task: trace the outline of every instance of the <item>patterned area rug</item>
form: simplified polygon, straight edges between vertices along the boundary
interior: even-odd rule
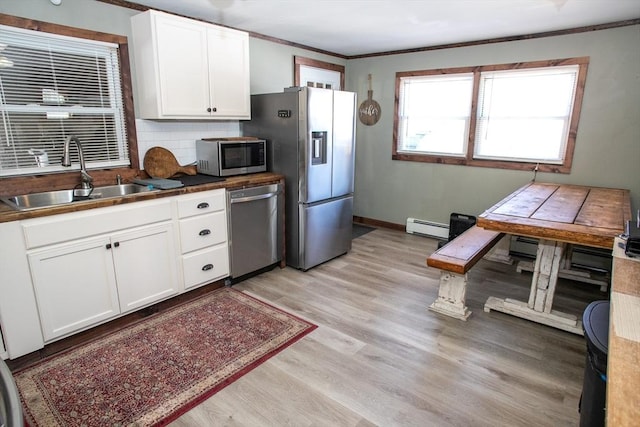
[[[156,426],[165,425],[316,328],[316,326],[233,289],[222,288],[193,301],[154,316],[95,341],[76,347],[14,374],[23,402],[25,417],[31,426]]]

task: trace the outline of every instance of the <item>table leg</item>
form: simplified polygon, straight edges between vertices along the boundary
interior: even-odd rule
[[[599,286],[601,292],[607,292],[609,285],[609,280],[600,280],[587,271],[581,271],[572,269],[572,259],[573,245],[567,244],[563,253],[562,259],[560,263],[560,267],[558,275],[560,278],[567,279]],[[520,273],[523,271],[533,272],[535,267],[535,263],[528,261],[519,261],[517,267],[517,272]]]
[[[560,263],[565,245],[564,243],[554,241],[540,240],[538,246],[532,281],[532,284],[529,298],[528,307],[536,311],[541,312],[550,313],[558,277]]]
[[[552,310],[552,306],[559,272],[563,254],[566,244],[554,241],[540,240],[539,242],[532,280],[529,298],[527,303],[511,299],[501,299],[490,296],[484,306],[484,312],[495,310],[581,335],[583,334],[581,321],[575,316]]]

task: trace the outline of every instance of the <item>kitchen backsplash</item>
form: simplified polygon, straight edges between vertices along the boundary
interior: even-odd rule
[[[240,125],[238,121],[180,122],[164,122],[136,119],[136,126],[140,168],[143,169],[143,162],[145,153],[154,146],[160,146],[169,150],[173,153],[180,165],[194,164],[196,162],[195,141],[203,138],[240,136]]]

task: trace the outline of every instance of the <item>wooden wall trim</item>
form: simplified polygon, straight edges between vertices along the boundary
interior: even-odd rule
[[[143,12],[151,9],[195,20],[241,31],[247,32],[251,37],[268,41],[275,43],[303,49],[344,59],[349,58],[342,54],[336,53],[313,47],[258,33],[207,20],[180,14],[166,10],[147,6],[123,0],[96,0],[98,1],[109,4]]]
[[[357,55],[345,55],[320,49],[249,31],[251,37],[262,39],[276,43],[304,49],[349,60],[356,59],[412,53],[446,49],[481,45],[549,37],[581,33],[628,26],[636,25],[640,24],[640,18],[632,19],[602,24],[586,26],[568,29],[521,35],[509,36],[472,41],[420,47],[398,50],[386,51]],[[150,7],[134,3],[124,0],[96,0],[101,2],[136,10],[143,11],[150,9]],[[189,18],[224,26],[223,24],[216,23],[195,18],[189,16]],[[243,31],[247,31],[237,28],[229,27]],[[164,11],[165,12],[175,14],[174,12]]]
[[[402,231],[406,231],[406,224],[399,224],[365,217],[359,216],[353,216],[353,222],[361,224],[366,225],[385,228]]]
[[[0,24],[29,30],[56,34],[91,40],[97,40],[117,44],[127,43],[127,39],[125,36],[100,32],[96,31],[68,26],[14,16],[2,13],[0,13]]]
[[[347,56],[347,60],[385,56],[422,52],[437,50],[474,46],[532,39],[574,34],[635,25],[640,25],[640,18],[596,25],[579,27],[575,28],[514,36],[510,36],[473,41],[422,47],[374,53]]]

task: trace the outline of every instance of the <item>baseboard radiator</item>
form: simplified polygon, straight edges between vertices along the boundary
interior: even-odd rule
[[[445,224],[428,221],[415,218],[407,218],[406,229],[406,233],[447,240],[449,235],[449,225]]]

